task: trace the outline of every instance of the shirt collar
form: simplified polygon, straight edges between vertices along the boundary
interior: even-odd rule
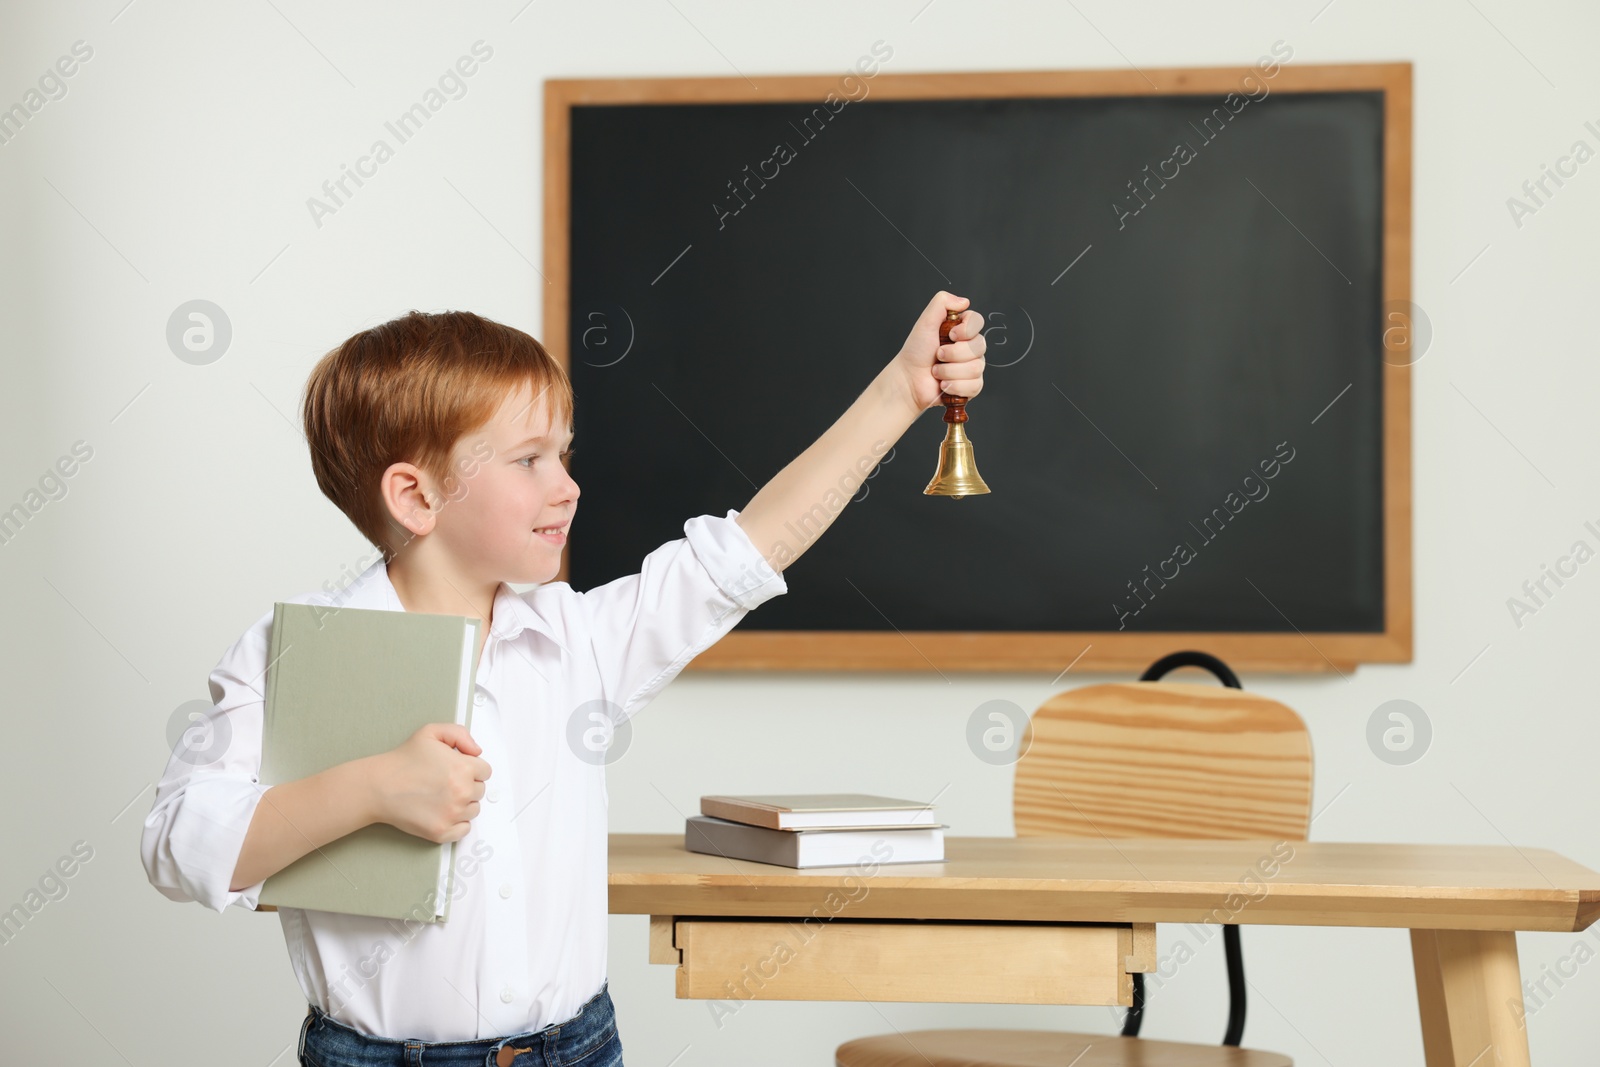
[[[567,648],[548,621],[541,616],[525,598],[514,591],[503,581],[496,589],[489,632],[500,640],[511,640],[528,628],[541,633],[565,652]],[[335,605],[398,611],[405,610],[388,574],[386,564],[381,557],[334,597]]]

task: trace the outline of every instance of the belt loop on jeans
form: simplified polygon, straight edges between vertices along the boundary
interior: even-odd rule
[[[297,1055],[303,1062],[304,1058],[306,1039],[307,1034],[314,1017],[311,1005],[308,1004],[308,1009],[300,1030]]]

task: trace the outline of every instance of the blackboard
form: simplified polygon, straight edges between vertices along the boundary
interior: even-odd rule
[[[1270,92],[1232,112],[1217,93],[858,100],[825,119],[814,102],[612,103],[570,107],[567,363],[577,397],[575,477],[584,488],[566,576],[580,590],[629,574],[692,515],[736,508],[823,432],[898,349],[915,315],[939,288],[968,296],[988,320],[989,370],[966,427],[991,494],[956,501],[924,495],[944,432],[936,410],[922,415],[821,539],[785,572],[790,591],[751,613],[741,632],[1026,633],[1385,635],[1385,116],[1384,92],[1369,90]]]

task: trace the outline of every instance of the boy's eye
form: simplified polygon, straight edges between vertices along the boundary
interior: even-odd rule
[[[568,449],[558,454],[564,463],[569,462],[575,454],[576,449]],[[529,463],[539,457],[535,454],[518,461],[520,463]],[[531,466],[525,469],[532,469]]]

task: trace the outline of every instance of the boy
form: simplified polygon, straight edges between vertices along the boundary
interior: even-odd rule
[[[294,603],[457,614],[481,619],[471,733],[456,724],[430,724],[391,750],[262,790],[258,778],[270,609],[230,647],[208,679],[214,707],[206,719],[221,754],[175,749],[144,825],[140,852],[150,881],[170,899],[255,909],[265,879],[312,850],[377,821],[437,843],[458,842],[456,889],[447,923],[411,922],[288,908],[279,911],[294,970],[309,1007],[298,1039],[301,1062],[316,1067],[381,1067],[417,1063],[530,1067],[535,1063],[621,1064],[621,1050],[606,984],[607,832],[604,761],[575,739],[626,720],[757,605],[788,590],[780,573],[808,547],[785,542],[790,523],[832,523],[826,498],[849,500],[881,451],[945,393],[975,397],[983,387],[983,320],[963,298],[940,291],[923,310],[899,352],[832,427],[757,493],[742,510],[688,519],[684,536],[648,553],[640,572],[582,593],[553,581],[580,494],[564,463],[571,455],[573,396],[565,370],[531,336],[465,312],[410,314],[353,336],[318,362],[307,383],[303,422],[319,487],[377,547],[380,558],[338,592],[302,594]],[[830,386],[826,370],[797,377],[813,393]],[[938,332],[948,309],[964,313],[941,347]],[[505,583],[546,583],[519,595]]]

